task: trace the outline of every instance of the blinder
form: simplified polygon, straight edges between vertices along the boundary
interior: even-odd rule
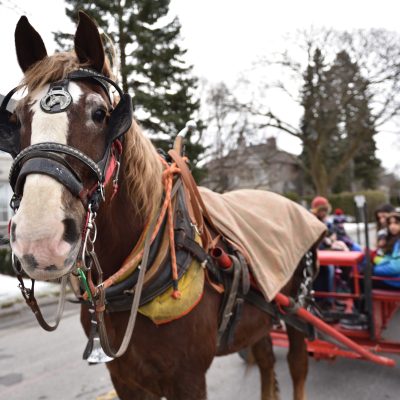
[[[11,204],[17,207],[22,196],[26,177],[30,174],[42,174],[50,176],[66,187],[73,195],[81,200],[85,208],[90,207],[95,212],[102,196],[104,199],[103,188],[106,183],[107,169],[116,163],[111,163],[111,159],[120,156],[115,150],[114,144],[117,140],[122,141],[124,135],[132,124],[132,103],[130,95],[122,92],[120,88],[113,80],[94,71],[84,69],[71,72],[64,80],[52,83],[49,88],[48,92],[41,100],[40,104],[43,111],[49,113],[57,113],[66,111],[72,102],[72,97],[68,91],[68,85],[70,81],[90,80],[101,86],[112,103],[108,85],[113,86],[119,94],[120,100],[111,114],[106,134],[105,149],[103,156],[99,161],[94,161],[79,150],[68,145],[50,142],[34,144],[20,151],[20,137],[19,126],[12,122],[12,114],[6,108],[9,101],[18,88],[13,89],[4,99],[0,107],[0,149],[11,154],[15,158],[10,171],[9,180],[14,193]],[[65,159],[66,155],[75,158],[87,168],[98,183],[94,188],[85,188],[79,175]]]
[[[107,84],[112,85],[116,90],[120,98],[119,102],[111,114],[108,129],[106,135],[106,147],[109,147],[113,142],[121,137],[130,127],[132,123],[133,114],[132,109],[132,100],[130,95],[123,92],[119,86],[114,81],[107,77],[93,72],[92,70],[80,69],[69,74],[67,79],[74,80],[79,80],[88,79],[92,80],[101,86],[108,96],[112,103]]]

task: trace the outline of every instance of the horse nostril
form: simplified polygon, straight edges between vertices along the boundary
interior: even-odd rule
[[[64,229],[63,240],[68,243],[71,244],[75,243],[79,238],[79,234],[76,223],[75,222],[72,218],[67,218],[62,221],[64,225]]]
[[[28,266],[32,268],[36,268],[38,265],[38,263],[35,258],[33,254],[28,254],[23,256],[23,259],[26,264],[28,264]]]

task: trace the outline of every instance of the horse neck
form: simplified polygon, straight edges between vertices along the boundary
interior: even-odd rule
[[[134,201],[126,183],[127,178],[125,169],[122,164],[119,179],[120,187],[115,197],[111,200],[110,193],[108,193],[107,199],[100,209],[97,218],[97,224],[98,236],[95,247],[105,278],[113,274],[122,266],[123,262],[133,249],[141,236],[150,216],[149,213],[144,214],[138,210],[138,208]],[[148,190],[157,190],[159,193],[159,199],[155,206],[161,205],[162,190],[156,187],[155,182],[159,182],[160,187],[162,185],[161,172],[161,168],[159,173],[154,173],[152,184],[148,186]],[[160,163],[156,152],[149,158],[148,162],[156,163]],[[112,188],[108,186],[108,191],[112,193]],[[139,171],[138,176],[142,176]]]

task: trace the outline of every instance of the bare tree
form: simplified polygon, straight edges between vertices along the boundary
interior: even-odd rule
[[[243,103],[239,106],[245,109],[257,120],[259,128],[269,127],[286,133],[300,140],[309,157],[308,163],[301,162],[302,167],[320,194],[328,194],[335,180],[345,172],[367,138],[365,130],[360,129],[356,132],[341,134],[343,142],[342,151],[338,153],[334,164],[327,164],[326,150],[334,129],[338,129],[337,121],[330,121],[328,113],[338,106],[329,100],[330,93],[318,93],[325,102],[324,107],[330,107],[325,116],[320,116],[320,123],[305,130],[299,121],[290,120],[268,101],[267,92],[274,100],[278,96],[285,95],[287,101],[304,108],[303,88],[308,67],[315,64],[315,55],[318,48],[323,54],[326,68],[332,65],[337,55],[344,50],[350,57],[352,62],[356,63],[363,78],[363,87],[359,84],[358,91],[349,91],[349,96],[341,99],[343,108],[362,92],[366,94],[370,111],[369,124],[375,128],[376,132],[385,130],[385,124],[396,121],[400,114],[400,37],[397,33],[380,30],[345,32],[338,32],[330,30],[313,30],[296,34],[297,47],[290,50],[284,50],[273,59],[263,59],[257,63],[254,72],[261,95],[254,97],[252,102]],[[260,72],[270,71],[270,75],[267,80],[260,84]],[[314,82],[314,89],[324,91],[323,82]],[[317,74],[313,79],[325,79]],[[331,87],[335,87],[335,82],[331,82]],[[275,75],[279,79],[272,81]]]

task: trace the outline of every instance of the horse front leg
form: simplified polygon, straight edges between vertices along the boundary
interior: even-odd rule
[[[255,361],[259,368],[261,377],[261,400],[279,400],[279,390],[274,369],[275,361],[275,357],[273,351],[272,341],[269,334],[268,336],[264,337],[259,341],[254,344],[251,348]]]
[[[166,396],[167,400],[206,400],[207,398],[206,378],[204,373],[196,372],[198,373],[193,373],[181,371],[181,374],[174,380],[174,384],[168,392]]]
[[[306,343],[304,334],[291,326],[287,325],[286,327],[289,340],[289,351],[287,357],[290,372],[293,384],[293,396],[294,400],[306,400],[305,388],[305,384],[308,372],[308,356]]]
[[[111,379],[114,387],[120,400],[161,400],[161,398],[149,392],[144,390],[139,387],[134,387],[130,385],[129,386],[124,383],[120,380],[114,376],[110,374]]]

